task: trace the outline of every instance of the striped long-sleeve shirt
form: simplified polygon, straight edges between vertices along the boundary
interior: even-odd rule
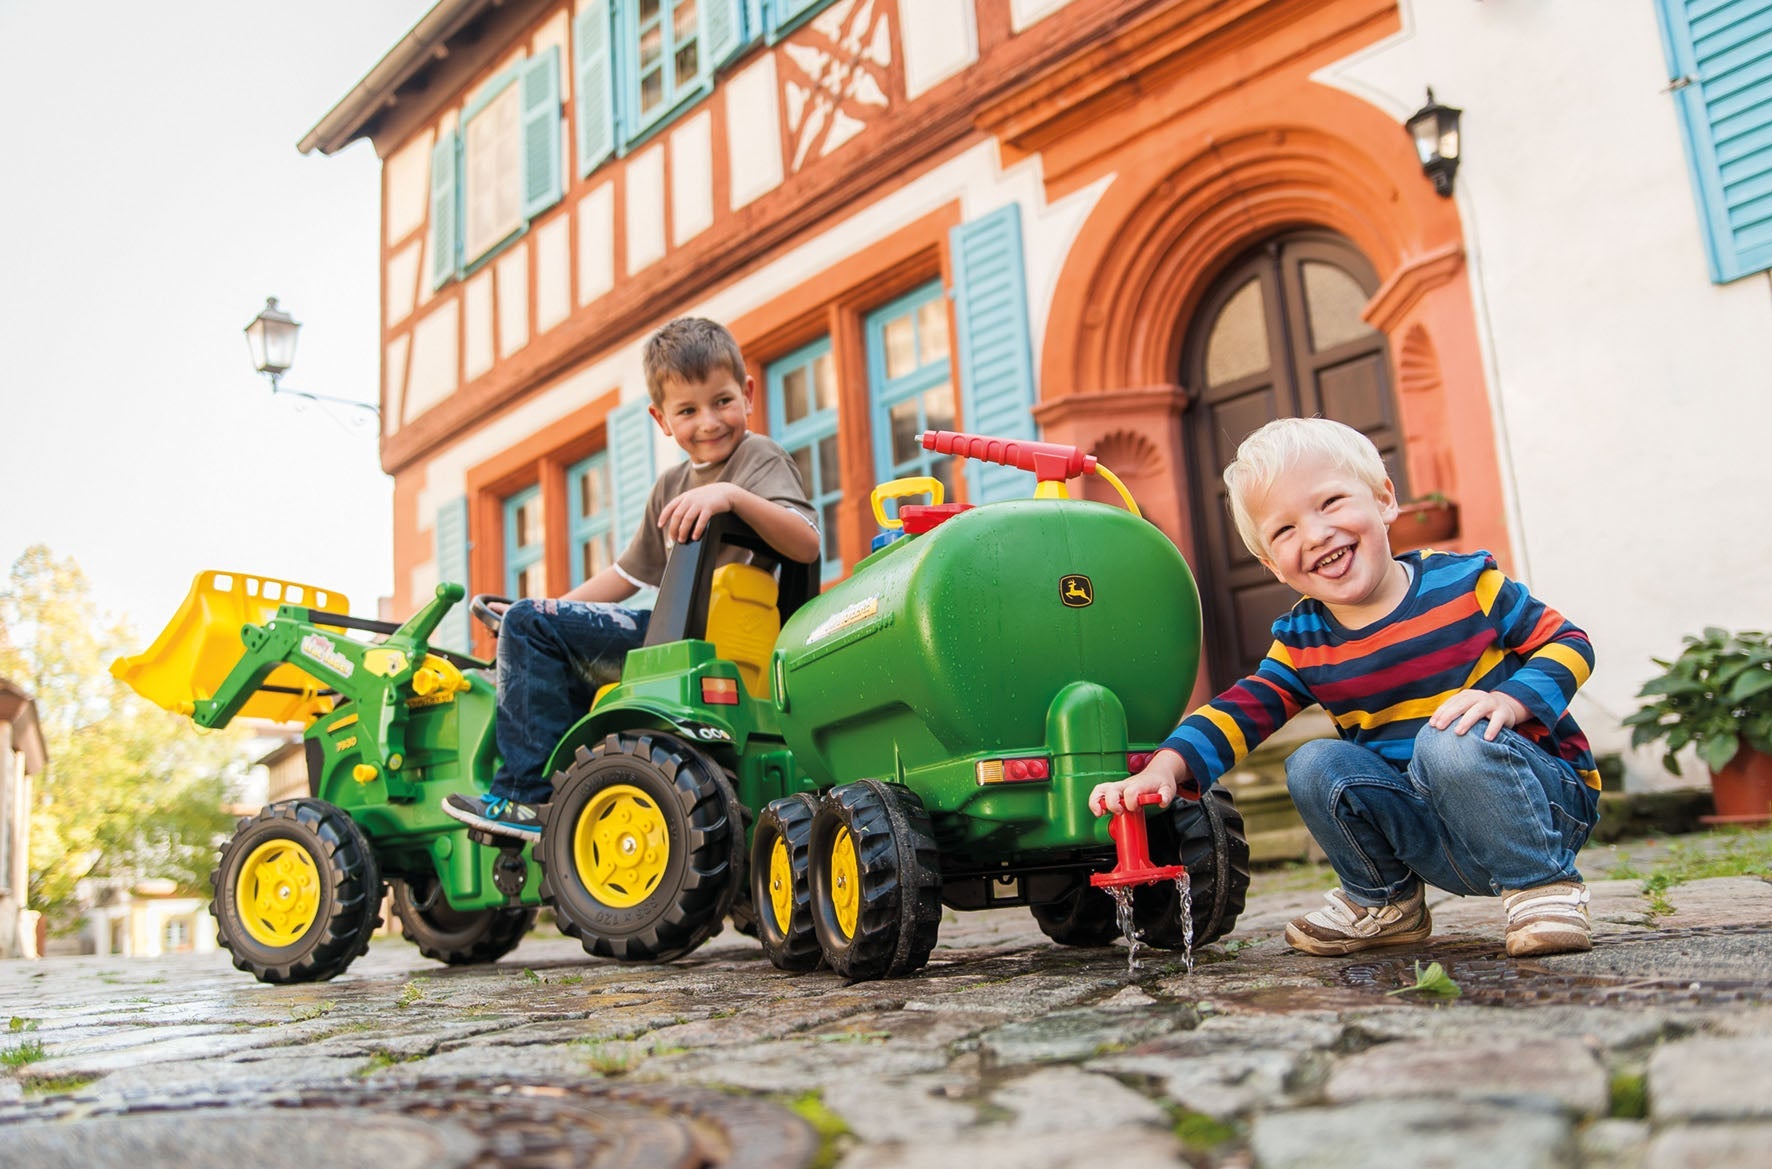
[[[1586,634],[1500,572],[1490,553],[1457,554],[1425,552],[1402,555],[1412,577],[1406,597],[1389,616],[1357,631],[1344,628],[1321,602],[1306,597],[1273,624],[1274,643],[1257,670],[1188,716],[1162,746],[1180,752],[1195,783],[1203,790],[1303,708],[1319,702],[1331,716],[1342,738],[1370,749],[1403,770],[1409,764],[1416,734],[1445,699],[1463,690],[1497,691],[1521,702],[1530,718],[1513,728],[1550,753],[1568,761],[1591,788],[1601,785],[1589,742],[1567,712],[1575,692],[1590,676],[1594,655]]]

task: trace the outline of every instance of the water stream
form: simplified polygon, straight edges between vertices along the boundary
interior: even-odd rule
[[[1194,925],[1192,916],[1191,881],[1189,874],[1185,870],[1176,880],[1184,950],[1185,971],[1190,975],[1194,972],[1195,959],[1194,954]]]
[[[1116,885],[1109,886],[1107,890],[1115,902],[1117,920],[1122,934],[1129,944],[1128,965],[1129,972],[1141,969],[1137,957],[1142,944],[1133,916],[1133,896],[1130,887]]]

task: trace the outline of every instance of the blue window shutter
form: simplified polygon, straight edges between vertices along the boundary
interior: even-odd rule
[[[1031,439],[1035,436],[1031,411],[1034,401],[1034,382],[1019,206],[1012,204],[981,219],[955,226],[950,235],[961,384],[962,421],[966,431],[995,437]],[[969,460],[966,467],[971,501],[981,503],[1030,495],[1025,472]]]
[[[459,273],[458,193],[458,135],[452,130],[441,135],[433,149],[431,158],[430,211],[431,288],[441,287]]]
[[[574,23],[575,89],[579,177],[583,177],[613,153],[615,140],[615,111],[610,46],[610,20],[607,0],[589,0],[581,10]]]
[[[551,46],[525,63],[521,84],[524,218],[531,218],[559,200],[562,192],[561,173],[559,73],[558,49]]]
[[[1741,0],[1721,7],[1713,0],[1660,0],[1659,7],[1670,70],[1676,80],[1675,98],[1685,131],[1688,159],[1699,204],[1712,278],[1721,283],[1772,267],[1772,0]]]
[[[619,556],[642,522],[648,497],[655,478],[652,421],[647,411],[647,400],[625,403],[610,412],[608,419],[608,449],[613,469],[612,480],[615,509],[615,547]]]
[[[437,512],[434,530],[434,549],[439,582],[459,582],[471,595],[470,564],[471,546],[468,523],[468,499],[464,496],[446,502]],[[445,616],[434,635],[435,643],[445,648],[465,650],[472,644],[468,608],[465,599]]]
[[[743,0],[701,0],[701,34],[705,47],[705,71],[710,72],[730,58],[743,43]]]

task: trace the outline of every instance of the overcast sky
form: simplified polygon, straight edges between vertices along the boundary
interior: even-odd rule
[[[0,0],[0,108],[8,111],[0,210],[0,573],[34,542],[80,562],[104,611],[129,618],[143,646],[166,622],[200,569],[255,572],[343,591],[363,616],[391,589],[391,481],[380,472],[374,423],[365,412],[275,398],[250,364],[242,330],[272,294],[304,325],[287,387],[373,402],[378,398],[379,163],[366,140],[332,156],[298,154],[295,144],[429,8],[432,0],[185,0],[169,5],[113,0],[70,6],[62,0]]]

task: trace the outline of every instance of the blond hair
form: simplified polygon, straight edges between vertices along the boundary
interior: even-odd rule
[[[1291,418],[1274,419],[1245,438],[1239,446],[1235,457],[1223,472],[1229,508],[1239,535],[1252,554],[1266,560],[1269,550],[1248,509],[1248,498],[1265,491],[1302,458],[1315,454],[1325,456],[1337,469],[1351,473],[1377,493],[1389,479],[1386,467],[1375,445],[1358,430],[1327,418]]]
[[[643,354],[644,375],[653,406],[662,406],[666,380],[693,383],[705,382],[717,369],[725,369],[741,386],[747,374],[740,348],[730,332],[717,322],[703,318],[683,317],[668,322],[646,341]]]

